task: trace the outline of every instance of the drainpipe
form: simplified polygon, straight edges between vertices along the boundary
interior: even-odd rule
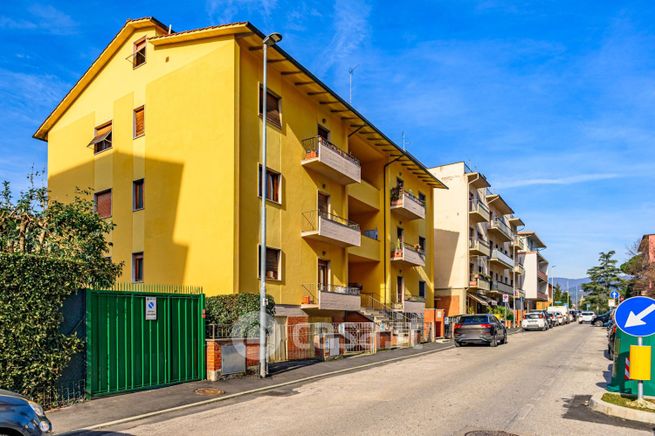
[[[386,304],[388,294],[389,286],[387,275],[387,258],[388,254],[386,233],[387,215],[386,201],[387,183],[387,172],[388,166],[395,162],[399,160],[404,155],[401,155],[396,158],[386,163],[383,168],[383,230],[384,236],[383,243],[384,257],[383,270],[385,285],[385,300],[384,304]]]

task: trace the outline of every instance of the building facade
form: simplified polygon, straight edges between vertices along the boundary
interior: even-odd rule
[[[519,256],[520,261],[523,265],[525,273],[521,286],[525,294],[526,306],[526,310],[545,309],[548,305],[552,297],[550,294],[548,284],[548,273],[549,263],[540,251],[546,248],[546,246],[534,231],[519,231],[518,233],[520,243]]]
[[[381,305],[400,312],[422,314],[425,307],[432,307],[434,283],[433,190],[444,187],[420,162],[395,144],[353,108],[279,47],[269,49],[268,90],[261,89],[263,33],[247,22],[173,33],[154,18],[129,20],[34,135],[48,142],[48,183],[54,200],[69,201],[79,188],[91,190],[98,212],[117,225],[110,236],[112,260],[125,264],[121,281],[202,285],[207,295],[258,291],[261,129],[264,118],[268,125],[266,274],[267,290],[279,306],[278,313],[306,314],[314,320],[344,319],[369,306]],[[265,98],[266,114],[260,109]]]

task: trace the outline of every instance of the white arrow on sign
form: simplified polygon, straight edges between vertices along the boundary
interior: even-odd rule
[[[633,311],[631,311],[626,322],[624,326],[626,328],[638,326],[647,324],[643,320],[645,317],[655,310],[655,304],[651,304],[651,305],[644,309],[639,314],[635,315]]]

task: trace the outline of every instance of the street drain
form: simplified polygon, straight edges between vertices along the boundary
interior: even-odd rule
[[[479,430],[477,431],[473,431],[465,433],[465,436],[518,436],[518,435],[511,433],[510,433],[503,431],[483,430]]]
[[[216,388],[199,388],[194,391],[197,395],[210,396],[215,396],[224,394],[224,391]]]

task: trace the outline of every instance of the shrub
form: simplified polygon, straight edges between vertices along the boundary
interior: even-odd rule
[[[221,295],[207,298],[205,303],[206,309],[206,318],[208,323],[213,323],[223,325],[232,325],[247,315],[259,312],[259,294],[249,293],[241,293],[237,294]],[[275,303],[273,297],[267,295],[268,304],[266,310],[267,314],[272,317],[275,313]],[[254,319],[251,324],[258,325],[258,317],[252,315],[249,317]]]
[[[74,354],[83,348],[83,340],[73,334],[68,336],[60,332],[60,327],[63,317],[61,310],[65,299],[76,292],[83,286],[85,266],[81,262],[26,254],[0,254],[0,387],[19,392],[40,402],[46,401],[47,393],[59,378]]]

